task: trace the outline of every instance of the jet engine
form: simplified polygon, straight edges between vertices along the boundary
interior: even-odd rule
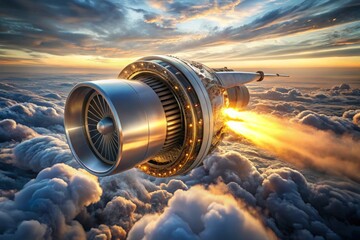
[[[157,177],[167,177],[186,173],[200,165],[204,159],[219,143],[223,137],[224,121],[222,111],[225,107],[245,108],[249,101],[249,92],[244,84],[253,81],[260,81],[267,77],[285,76],[277,74],[265,74],[261,71],[255,72],[238,72],[226,68],[212,69],[200,63],[181,59],[171,56],[148,56],[140,59],[128,65],[122,70],[117,79],[90,81],[77,84],[71,91],[66,101],[64,119],[66,134],[69,145],[75,158],[86,170],[95,175],[104,176],[121,172],[131,168],[136,167],[148,174]]]

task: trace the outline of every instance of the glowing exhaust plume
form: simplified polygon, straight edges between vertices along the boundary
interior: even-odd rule
[[[323,171],[347,176],[353,180],[360,181],[360,145],[349,136],[337,136],[332,133],[318,130],[298,123],[294,123],[287,120],[267,115],[262,115],[252,112],[239,112],[233,109],[227,109],[223,111],[228,118],[227,125],[232,131],[245,137],[258,146],[272,152],[277,155],[282,159],[301,166],[311,166]]]

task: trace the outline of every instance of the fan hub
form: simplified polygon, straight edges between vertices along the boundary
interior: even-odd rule
[[[102,119],[97,123],[97,128],[98,132],[102,134],[102,135],[106,135],[113,132],[114,130],[114,125],[112,119],[110,117],[106,117]]]

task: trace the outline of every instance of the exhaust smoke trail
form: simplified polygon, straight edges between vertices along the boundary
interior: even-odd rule
[[[227,125],[232,131],[243,136],[248,139],[256,145],[273,153],[285,160],[303,167],[312,167],[325,172],[346,176],[356,181],[360,181],[360,143],[354,140],[349,136],[338,136],[330,132],[322,131],[315,129],[311,127],[269,115],[262,115],[252,112],[240,112],[233,109],[225,109],[224,112],[228,120]]]

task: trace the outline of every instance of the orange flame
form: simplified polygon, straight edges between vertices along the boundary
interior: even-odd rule
[[[228,120],[226,124],[235,133],[243,136],[248,139],[256,145],[277,155],[282,159],[302,166],[311,166],[323,171],[344,175],[356,180],[360,180],[360,153],[359,142],[355,141],[350,136],[338,136],[330,132],[321,131],[305,125],[289,121],[288,119],[284,119],[268,115],[263,115],[253,112],[245,111],[241,112],[234,109],[225,109],[224,113]]]

